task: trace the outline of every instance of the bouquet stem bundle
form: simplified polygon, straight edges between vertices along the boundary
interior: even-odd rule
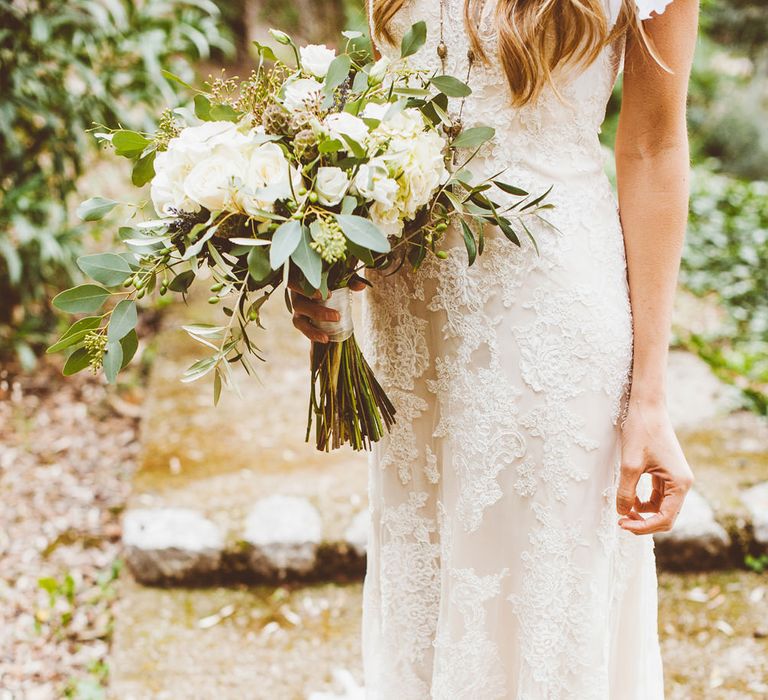
[[[371,444],[379,440],[394,422],[395,409],[364,357],[352,330],[351,309],[351,292],[347,287],[336,291],[323,305],[340,311],[340,321],[315,324],[330,335],[327,344],[312,343],[310,400],[306,440],[310,437],[313,420],[315,425],[315,442],[318,450],[327,451],[348,443],[355,450],[370,449]]]

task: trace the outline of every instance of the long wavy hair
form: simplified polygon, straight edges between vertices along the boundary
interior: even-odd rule
[[[667,69],[643,29],[637,15],[635,0],[623,0],[621,11],[614,26],[609,28],[603,0],[497,0],[495,18],[498,41],[497,54],[509,84],[513,105],[520,106],[536,99],[546,85],[558,92],[553,77],[556,72],[576,66],[587,66],[597,58],[603,48],[627,31],[632,31],[660,65]],[[370,20],[374,36],[392,44],[394,40],[390,30],[390,22],[407,0],[373,0]],[[478,20],[485,0],[464,0],[464,17],[470,43],[474,56],[487,63],[489,58],[478,34]]]

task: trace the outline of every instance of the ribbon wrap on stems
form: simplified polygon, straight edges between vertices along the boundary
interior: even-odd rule
[[[388,431],[394,422],[395,409],[364,358],[355,338],[352,317],[352,292],[348,287],[335,289],[328,299],[317,302],[340,313],[338,321],[317,321],[312,325],[328,334],[329,343],[313,343],[311,358],[311,385],[307,434],[309,441],[313,422],[315,426],[315,443],[318,450],[327,451],[348,443],[355,450],[368,449]]]
[[[353,335],[354,329],[352,315],[352,291],[347,287],[335,290],[331,293],[327,299],[318,301],[319,304],[327,308],[333,309],[339,312],[340,316],[339,320],[335,321],[314,321],[313,325],[320,330],[327,334],[330,342],[342,343]]]

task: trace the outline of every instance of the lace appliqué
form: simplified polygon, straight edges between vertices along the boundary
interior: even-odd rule
[[[422,661],[426,650],[431,647],[435,632],[440,597],[439,574],[440,543],[432,540],[436,537],[436,520],[418,512],[427,504],[427,492],[410,491],[408,501],[397,506],[385,507],[382,514],[382,526],[386,534],[381,549],[381,568],[382,626],[389,640],[388,651],[407,665]],[[402,620],[408,620],[408,634],[401,634]]]

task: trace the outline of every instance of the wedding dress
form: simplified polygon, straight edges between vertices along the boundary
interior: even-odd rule
[[[527,223],[539,248],[522,238],[520,247],[489,231],[484,254],[469,268],[460,232],[448,229],[447,260],[427,260],[416,274],[405,265],[396,274],[369,273],[373,287],[362,294],[366,355],[397,409],[397,423],[370,455],[368,560],[363,595],[363,654],[367,700],[657,700],[663,697],[662,667],[657,634],[657,585],[652,537],[632,535],[618,527],[614,496],[619,466],[619,422],[625,404],[632,350],[632,330],[622,230],[598,135],[622,60],[625,42],[620,38],[591,64],[562,79],[560,100],[551,89],[522,109],[509,106],[505,77],[498,63],[474,62],[469,81],[473,91],[462,108],[464,126],[491,125],[497,133],[470,168],[483,177],[505,169],[503,179],[538,195],[554,184],[549,200],[556,206],[545,214],[554,227],[532,218]],[[443,71],[437,49],[442,11],[446,74],[466,75],[468,40],[460,1],[407,0],[390,26],[397,41],[415,21],[425,20],[429,31],[425,48],[410,59],[412,65]],[[487,1],[478,25],[481,38],[494,57],[493,0]],[[646,0],[639,5],[641,18],[664,9],[669,0]],[[621,0],[605,0],[609,21],[615,21]],[[399,49],[383,44],[380,52],[395,58]]]

